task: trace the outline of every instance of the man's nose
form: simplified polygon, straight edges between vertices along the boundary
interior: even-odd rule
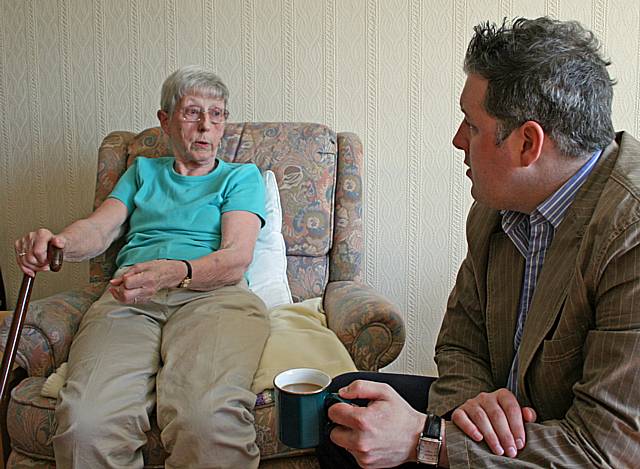
[[[463,125],[461,124],[458,128],[454,137],[452,141],[453,146],[458,149],[461,150],[465,151],[467,147],[467,140],[465,136],[463,135],[464,131],[463,129]]]

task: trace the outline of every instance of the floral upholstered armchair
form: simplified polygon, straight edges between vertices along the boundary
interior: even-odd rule
[[[358,370],[377,370],[396,358],[404,345],[404,327],[397,310],[386,300],[362,283],[362,186],[363,154],[360,139],[352,133],[336,133],[324,125],[303,123],[227,123],[218,157],[231,162],[253,162],[262,170],[273,170],[279,187],[283,216],[282,232],[285,240],[287,257],[287,275],[294,302],[321,296],[327,323],[347,349]],[[10,448],[4,447],[8,468],[49,468],[55,466],[51,440],[56,428],[54,413],[56,399],[41,396],[42,383],[67,357],[69,347],[83,314],[102,292],[115,269],[115,255],[122,244],[116,241],[104,254],[91,261],[91,278],[87,286],[31,303],[18,350],[17,364],[27,376],[12,391],[6,423],[0,422],[3,429],[8,429]],[[110,133],[100,146],[95,204],[96,208],[111,191],[119,177],[136,156],[156,157],[167,154],[166,139],[159,128],[150,128],[139,134],[121,131]],[[261,452],[261,467],[303,468],[317,466],[311,451],[291,449],[281,444],[276,437],[273,391],[269,388],[258,395],[254,413],[258,445]],[[145,467],[162,467],[165,456],[155,422],[144,450]],[[0,342],[5,343],[9,324],[5,322],[0,329]]]

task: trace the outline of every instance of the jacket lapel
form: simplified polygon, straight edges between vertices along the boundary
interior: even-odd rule
[[[517,317],[519,297],[522,283],[524,264],[524,259],[508,236],[501,230],[491,235],[487,268],[486,327],[488,344],[491,360],[492,373],[497,387],[504,386],[507,380],[514,354],[514,337]]]
[[[518,387],[519,395],[526,401],[531,401],[526,393],[525,377],[535,355],[552,328],[561,312],[567,294],[567,290],[575,273],[577,256],[586,227],[590,220],[603,188],[610,174],[616,158],[613,153],[617,152],[617,144],[613,143],[602,153],[599,161],[587,180],[581,188],[554,236],[553,240],[546,255],[543,267],[539,277],[526,320],[519,352]]]

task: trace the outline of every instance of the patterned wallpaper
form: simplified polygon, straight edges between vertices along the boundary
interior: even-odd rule
[[[449,144],[461,117],[457,100],[465,78],[460,64],[474,24],[482,20],[500,21],[503,17],[544,15],[577,19],[592,28],[604,42],[605,51],[613,60],[612,74],[616,77],[615,124],[638,135],[640,128],[640,7],[637,0],[35,0],[0,0],[0,237],[0,260],[10,302],[14,305],[21,276],[14,264],[12,242],[22,232],[45,225],[55,231],[92,210],[97,146],[107,132],[118,129],[139,130],[154,125],[162,80],[178,66],[198,62],[218,72],[230,87],[232,120],[323,122],[338,130],[358,132],[364,142],[366,162],[366,280],[402,308],[408,331],[406,348],[391,370],[434,374],[433,347],[449,291],[465,251],[464,220],[471,201],[460,154]],[[40,274],[35,283],[35,298],[82,283],[87,276],[87,264],[66,264],[61,274]]]

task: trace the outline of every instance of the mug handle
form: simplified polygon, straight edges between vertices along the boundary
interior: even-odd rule
[[[340,397],[338,393],[328,393],[325,397],[324,404],[325,408],[325,412],[327,412],[329,408],[333,405],[337,403],[345,403],[354,405],[355,403],[354,401]]]
[[[325,396],[324,405],[325,424],[324,427],[324,438],[329,441],[329,436],[332,430],[337,424],[336,424],[328,418],[328,411],[331,406],[338,403],[344,403],[354,405],[359,405],[353,400],[351,400],[340,397],[338,393],[329,393]]]

